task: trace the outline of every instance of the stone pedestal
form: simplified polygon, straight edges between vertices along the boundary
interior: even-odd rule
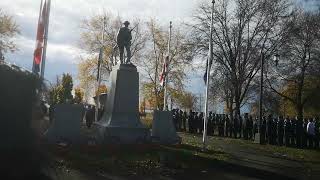
[[[173,119],[173,113],[170,111],[154,111],[153,121],[152,128],[152,141],[155,142],[162,144],[176,144],[181,142],[181,138],[177,135],[176,130],[174,126]]]
[[[104,143],[111,144],[109,143],[127,144],[144,143],[149,141],[150,137],[150,130],[143,125],[140,120],[139,111],[139,75],[135,66],[130,64],[122,64],[114,67],[111,73],[111,79],[112,83],[107,99],[105,103],[105,111],[100,121],[95,124],[97,129],[97,133],[96,138],[99,143]]]
[[[84,108],[82,105],[60,104],[61,105],[56,105],[54,108],[53,121],[49,128],[45,133],[45,137],[48,141],[50,143],[54,143],[65,142],[74,144],[74,143],[78,144],[83,142],[83,138],[81,136],[80,129],[84,114]]]

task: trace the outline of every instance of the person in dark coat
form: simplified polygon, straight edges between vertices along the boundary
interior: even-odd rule
[[[307,148],[307,126],[308,122],[307,119],[305,119],[303,120],[303,124],[302,139],[302,148]]]
[[[296,121],[294,119],[290,119],[291,127],[291,133],[290,140],[290,144],[292,147],[296,145],[296,140],[295,142],[296,138],[295,140],[296,134]]]
[[[233,127],[234,133],[234,138],[238,138],[238,136],[239,128],[238,130],[239,125],[239,121],[237,115],[236,115],[233,120],[233,125],[234,129]]]
[[[284,130],[285,140],[285,144],[286,146],[290,146],[290,142],[291,130],[291,124],[289,118],[290,117],[286,117],[284,121]]]
[[[278,117],[277,126],[277,131],[278,141],[278,145],[282,146],[283,145],[284,131],[284,121],[282,116],[280,116]]]
[[[193,114],[192,110],[189,111],[188,122],[188,131],[189,133],[193,133],[194,132],[193,125]]]
[[[319,147],[320,134],[319,130],[320,131],[319,127],[320,129],[320,123],[318,118],[314,118],[315,126],[315,148],[318,149]]]
[[[248,120],[248,124],[247,122],[248,128],[248,136],[249,140],[253,140],[253,119],[251,115]]]
[[[260,126],[260,134],[261,132],[260,139],[261,143],[264,144],[266,143],[266,130],[267,124],[266,117],[263,116],[262,118],[262,122]]]
[[[239,124],[238,128],[239,132],[239,138],[240,138],[244,137],[242,136],[243,126],[243,120],[241,116],[239,116],[238,120],[239,118]]]
[[[272,139],[272,125],[273,127],[272,123],[273,125],[273,120],[271,115],[268,115],[267,122],[267,128],[266,126],[267,130],[266,134],[267,136],[268,144],[273,144]]]
[[[228,115],[225,115],[225,122],[226,126],[225,129],[225,133],[226,137],[229,137],[231,133],[230,128],[230,119]]]
[[[183,116],[182,121],[182,125],[183,131],[185,131],[186,133],[187,129],[187,121],[188,115],[187,117],[187,112],[183,112],[183,114],[182,118]]]
[[[277,119],[273,118],[272,119],[272,135],[271,133],[272,137],[272,144],[275,145],[277,144]]]
[[[303,129],[303,121],[297,117],[296,118],[296,146],[297,148],[301,148],[302,147],[302,143]]]

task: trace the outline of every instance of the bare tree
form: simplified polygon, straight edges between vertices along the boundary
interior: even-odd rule
[[[297,10],[292,19],[287,25],[289,31],[285,36],[286,41],[279,51],[280,57],[279,66],[275,69],[270,69],[270,76],[268,80],[271,89],[279,95],[294,104],[298,116],[301,120],[303,117],[303,109],[307,102],[310,101],[316,92],[309,88],[306,82],[308,79],[309,81],[313,78],[319,78],[320,73],[319,72],[320,64],[319,60],[320,56],[320,52],[319,48],[320,44],[320,13],[318,12],[313,13],[309,12],[305,12],[302,10]]]
[[[214,55],[215,63],[219,64],[220,72],[223,72],[225,80],[231,88],[231,93],[235,107],[235,113],[240,116],[240,109],[246,99],[253,80],[260,69],[261,58],[268,60],[274,55],[277,48],[281,43],[282,39],[282,34],[286,32],[282,25],[289,15],[289,3],[285,0],[221,0],[216,3],[214,14],[214,33],[213,37],[214,47]],[[201,4],[194,16],[195,23],[190,25],[194,29],[193,37],[194,43],[199,52],[205,55],[208,51],[209,30],[210,18],[210,8],[209,4]]]

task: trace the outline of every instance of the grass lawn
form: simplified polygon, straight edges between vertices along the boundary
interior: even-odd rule
[[[121,176],[145,177],[164,176],[186,178],[193,179],[206,172],[208,177],[211,176],[209,172],[217,171],[211,175],[217,175],[217,172],[226,173],[225,171],[241,174],[246,176],[256,173],[261,175],[269,175],[264,172],[228,163],[230,159],[233,155],[226,151],[221,145],[244,149],[263,154],[267,154],[282,159],[289,159],[303,163],[311,171],[315,170],[320,170],[319,166],[320,162],[320,155],[319,151],[308,150],[304,150],[266,145],[260,145],[247,141],[236,139],[213,137],[208,137],[208,151],[204,152],[201,151],[202,145],[202,136],[183,133],[178,133],[182,138],[182,144],[173,146],[153,145],[119,146],[105,146],[101,147],[95,146],[89,147],[87,146],[66,148],[50,147],[49,151],[53,153],[58,167],[67,169],[74,168],[82,171],[100,173],[106,173]],[[203,176],[202,179],[208,179]]]

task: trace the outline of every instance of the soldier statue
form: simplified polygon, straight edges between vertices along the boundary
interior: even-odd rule
[[[131,32],[131,31],[133,31],[128,28],[130,24],[128,21],[126,21],[123,23],[125,26],[126,27],[121,27],[118,33],[117,38],[117,43],[120,53],[120,58],[121,64],[125,64],[124,63],[128,64],[130,63],[131,55],[131,49],[130,51],[132,37]],[[127,55],[127,59],[125,63],[124,61],[124,47],[126,49]]]

